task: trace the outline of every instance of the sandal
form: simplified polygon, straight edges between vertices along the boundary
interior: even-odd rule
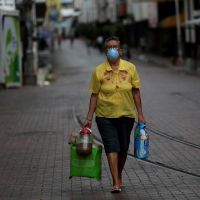
[[[117,186],[114,186],[111,192],[112,193],[120,193],[121,192],[121,188]]]

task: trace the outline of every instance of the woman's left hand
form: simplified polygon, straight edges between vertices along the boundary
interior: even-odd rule
[[[139,115],[138,116],[138,123],[145,123],[145,120],[143,115],[141,114]]]

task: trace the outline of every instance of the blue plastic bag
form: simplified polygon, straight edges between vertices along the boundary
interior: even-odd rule
[[[146,130],[145,128],[145,124],[143,123],[139,124],[139,122],[136,126],[134,133],[134,157],[138,158],[139,159],[147,159],[149,156],[149,135]]]

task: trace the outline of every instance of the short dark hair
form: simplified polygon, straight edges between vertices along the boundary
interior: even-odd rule
[[[120,42],[119,37],[115,36],[110,36],[106,38],[104,42],[104,47],[106,50],[106,43],[112,40],[114,40],[118,42],[120,47]]]
[[[105,43],[110,41],[111,40],[115,40],[120,42],[119,37],[115,36],[110,36],[106,38],[104,42]]]

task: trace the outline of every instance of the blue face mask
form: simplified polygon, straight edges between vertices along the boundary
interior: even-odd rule
[[[115,61],[117,60],[119,56],[119,52],[118,52],[117,48],[110,48],[109,50],[108,48],[107,55],[108,60]]]

